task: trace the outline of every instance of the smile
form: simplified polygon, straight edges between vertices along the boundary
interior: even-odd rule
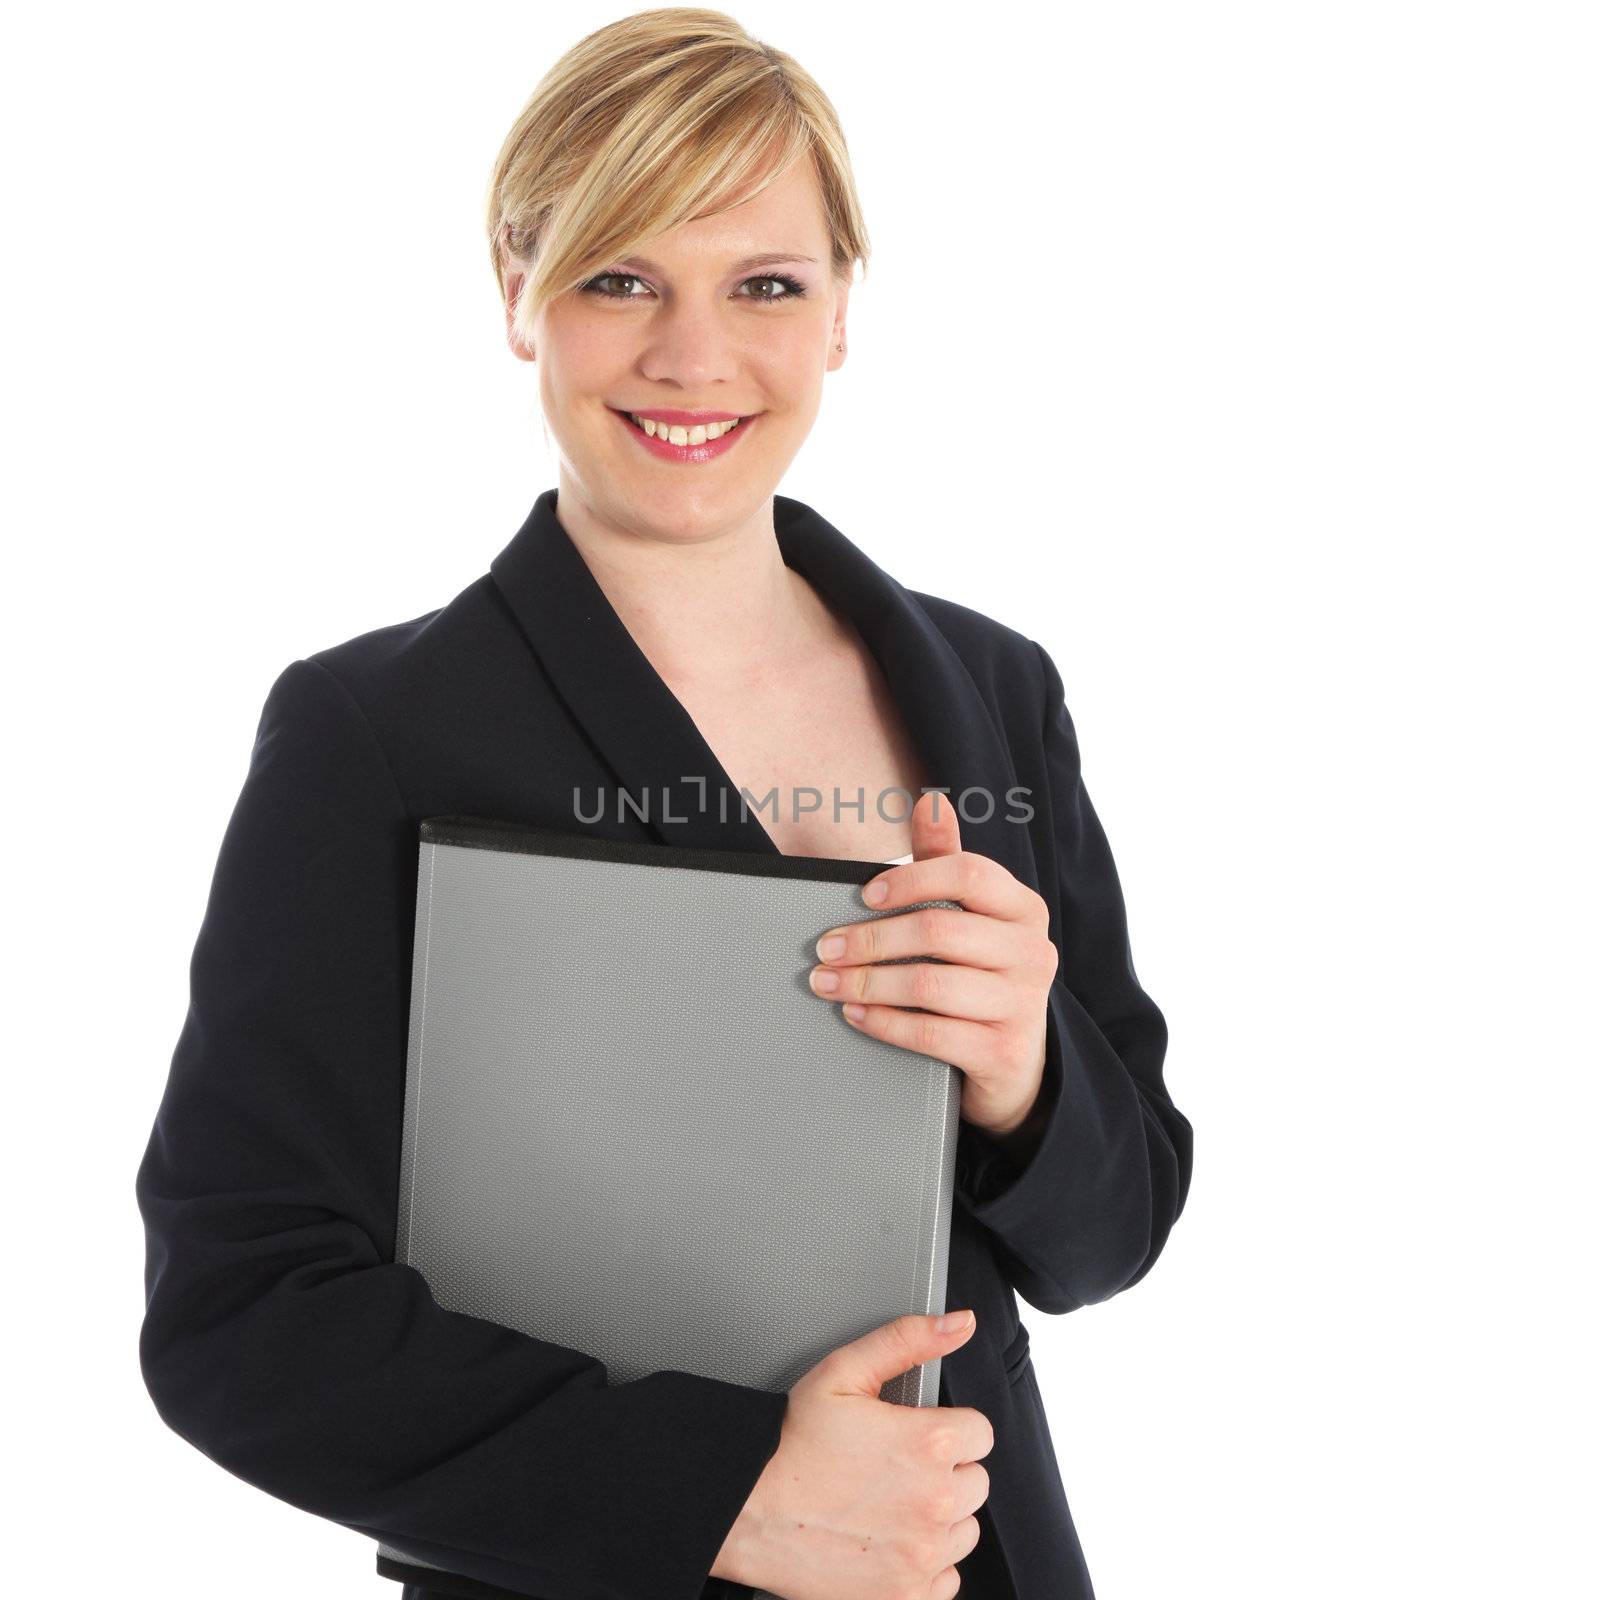
[[[686,427],[638,419],[632,414],[607,407],[641,445],[662,459],[687,463],[708,461],[724,454],[734,446],[757,418],[752,416],[731,421]]]

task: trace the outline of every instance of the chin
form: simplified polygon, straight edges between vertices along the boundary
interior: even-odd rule
[[[607,496],[622,523],[655,532],[666,542],[688,542],[713,535],[739,525],[758,515],[773,491],[764,480],[747,475],[737,478],[727,477],[716,483],[661,483],[648,477],[607,475]],[[685,479],[695,476],[695,468],[676,474]]]

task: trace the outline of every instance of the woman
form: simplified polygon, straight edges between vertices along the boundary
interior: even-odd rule
[[[212,1458],[264,1490],[418,1558],[379,1564],[410,1596],[496,1593],[679,1600],[745,1583],[804,1600],[915,1593],[1059,1600],[1090,1595],[1014,1296],[1051,1315],[1110,1297],[1148,1272],[1186,1200],[1191,1131],[1162,1086],[1166,1025],[1134,975],[1115,866],[1081,781],[1075,733],[1051,658],[1023,635],[957,604],[905,590],[812,509],[774,491],[817,416],[824,374],[843,363],[849,278],[867,243],[834,110],[804,71],[717,12],[683,9],[638,14],[587,37],[544,79],[508,137],[493,175],[488,224],[512,351],[534,365],[560,475],[486,573],[441,608],[294,660],[271,686],[193,956],[191,1005],[137,1186],[149,1242],[142,1371],[161,1416]],[[834,1353],[784,1395],[672,1371],[614,1387],[592,1356],[437,1306],[418,1272],[392,1259],[419,819],[468,813],[659,842],[888,861],[882,907],[949,896],[965,911],[887,919],[820,950],[812,987],[870,1035],[947,1059],[965,1074],[947,1303],[977,1317],[946,1333],[930,1318],[901,1318]],[[941,1409],[879,1401],[882,1380],[941,1355]],[[945,963],[872,964],[916,953]]]

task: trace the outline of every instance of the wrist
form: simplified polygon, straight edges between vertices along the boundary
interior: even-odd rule
[[[756,1574],[761,1564],[760,1557],[767,1519],[762,1509],[763,1486],[766,1476],[765,1469],[727,1534],[707,1576],[758,1587],[763,1586]]]

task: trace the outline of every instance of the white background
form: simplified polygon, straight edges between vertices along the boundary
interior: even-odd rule
[[[1058,1319],[1023,1308],[1072,1506],[1101,1599],[1594,1594],[1593,1176],[1595,1123],[1592,557],[1600,416],[1595,13],[1582,5],[1369,3],[910,8],[741,4],[743,23],[809,66],[843,116],[876,253],[850,301],[849,356],[783,489],[815,506],[901,581],[979,608],[1044,642],[1062,670],[1092,792],[1120,863],[1140,977],[1169,1017],[1168,1087],[1197,1130],[1193,1194],[1159,1265],[1134,1291]],[[160,1423],[137,1371],[144,1243],[132,1185],[187,1004],[187,961],[267,687],[296,656],[442,604],[482,573],[553,478],[529,367],[507,353],[480,215],[491,159],[535,81],[609,6],[52,6],[11,24],[4,57],[6,506],[11,975],[8,1156],[9,1462],[24,1475],[7,1560],[11,1588],[189,1598],[389,1596],[368,1540],[276,1501],[214,1465]]]

